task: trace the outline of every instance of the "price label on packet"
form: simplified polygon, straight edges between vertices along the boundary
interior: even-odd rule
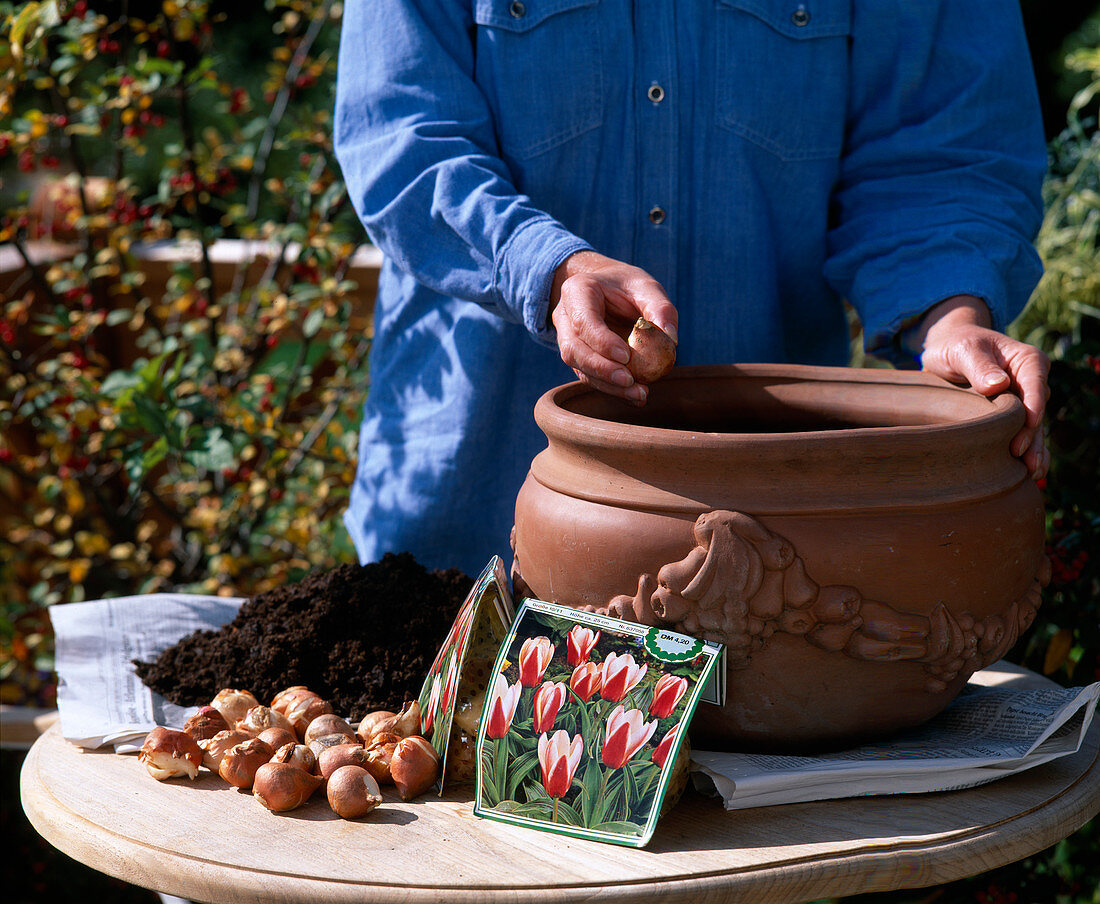
[[[475,816],[546,831],[640,848],[649,842],[667,797],[673,803],[687,781],[688,751],[683,742],[696,705],[703,700],[718,703],[723,698],[724,646],[673,632],[527,598],[522,605],[495,659],[477,737]]]

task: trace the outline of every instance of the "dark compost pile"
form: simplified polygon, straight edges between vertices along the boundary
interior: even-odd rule
[[[473,581],[459,570],[429,572],[406,552],[365,566],[346,565],[258,595],[244,603],[235,619],[218,630],[202,630],[184,638],[150,662],[135,661],[137,675],[151,689],[179,705],[206,705],[222,687],[250,690],[263,704],[288,685],[305,685],[332,704],[336,712],[354,721],[376,709],[397,710],[406,699],[414,699]]]

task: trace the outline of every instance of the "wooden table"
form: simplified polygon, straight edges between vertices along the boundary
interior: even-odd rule
[[[943,793],[819,802],[725,812],[719,803],[690,793],[661,823],[649,848],[638,850],[563,838],[473,818],[467,797],[457,794],[403,803],[391,795],[383,806],[358,823],[339,820],[319,797],[300,810],[278,816],[205,771],[197,781],[155,782],[135,758],[80,750],[64,740],[55,724],[36,742],[26,758],[21,777],[22,802],[34,827],[51,843],[79,861],[128,882],[197,901],[216,902],[502,902],[752,902],[756,904],[787,904],[823,897],[933,885],[986,871],[1032,854],[1072,833],[1100,810],[1100,718],[1077,754],[979,788]]]

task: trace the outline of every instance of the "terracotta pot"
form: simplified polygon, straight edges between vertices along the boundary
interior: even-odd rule
[[[848,745],[919,724],[944,709],[975,671],[1001,657],[1033,620],[1050,567],[1043,553],[1044,519],[1040,494],[1008,446],[1025,419],[1021,403],[1011,394],[989,399],[920,373],[775,365],[681,368],[653,386],[646,408],[635,409],[574,382],[550,391],[535,406],[536,419],[550,446],[536,457],[517,500],[514,538],[517,592],[721,641],[728,646],[726,706],[700,706],[693,723],[692,740],[699,747],[805,750]]]

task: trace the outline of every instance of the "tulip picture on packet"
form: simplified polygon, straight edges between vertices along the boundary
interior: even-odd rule
[[[721,646],[663,630],[530,599],[524,602],[497,657],[478,734],[475,815],[562,834],[639,847],[648,843],[662,810],[674,804],[686,784],[688,762],[687,725],[724,652]]]

